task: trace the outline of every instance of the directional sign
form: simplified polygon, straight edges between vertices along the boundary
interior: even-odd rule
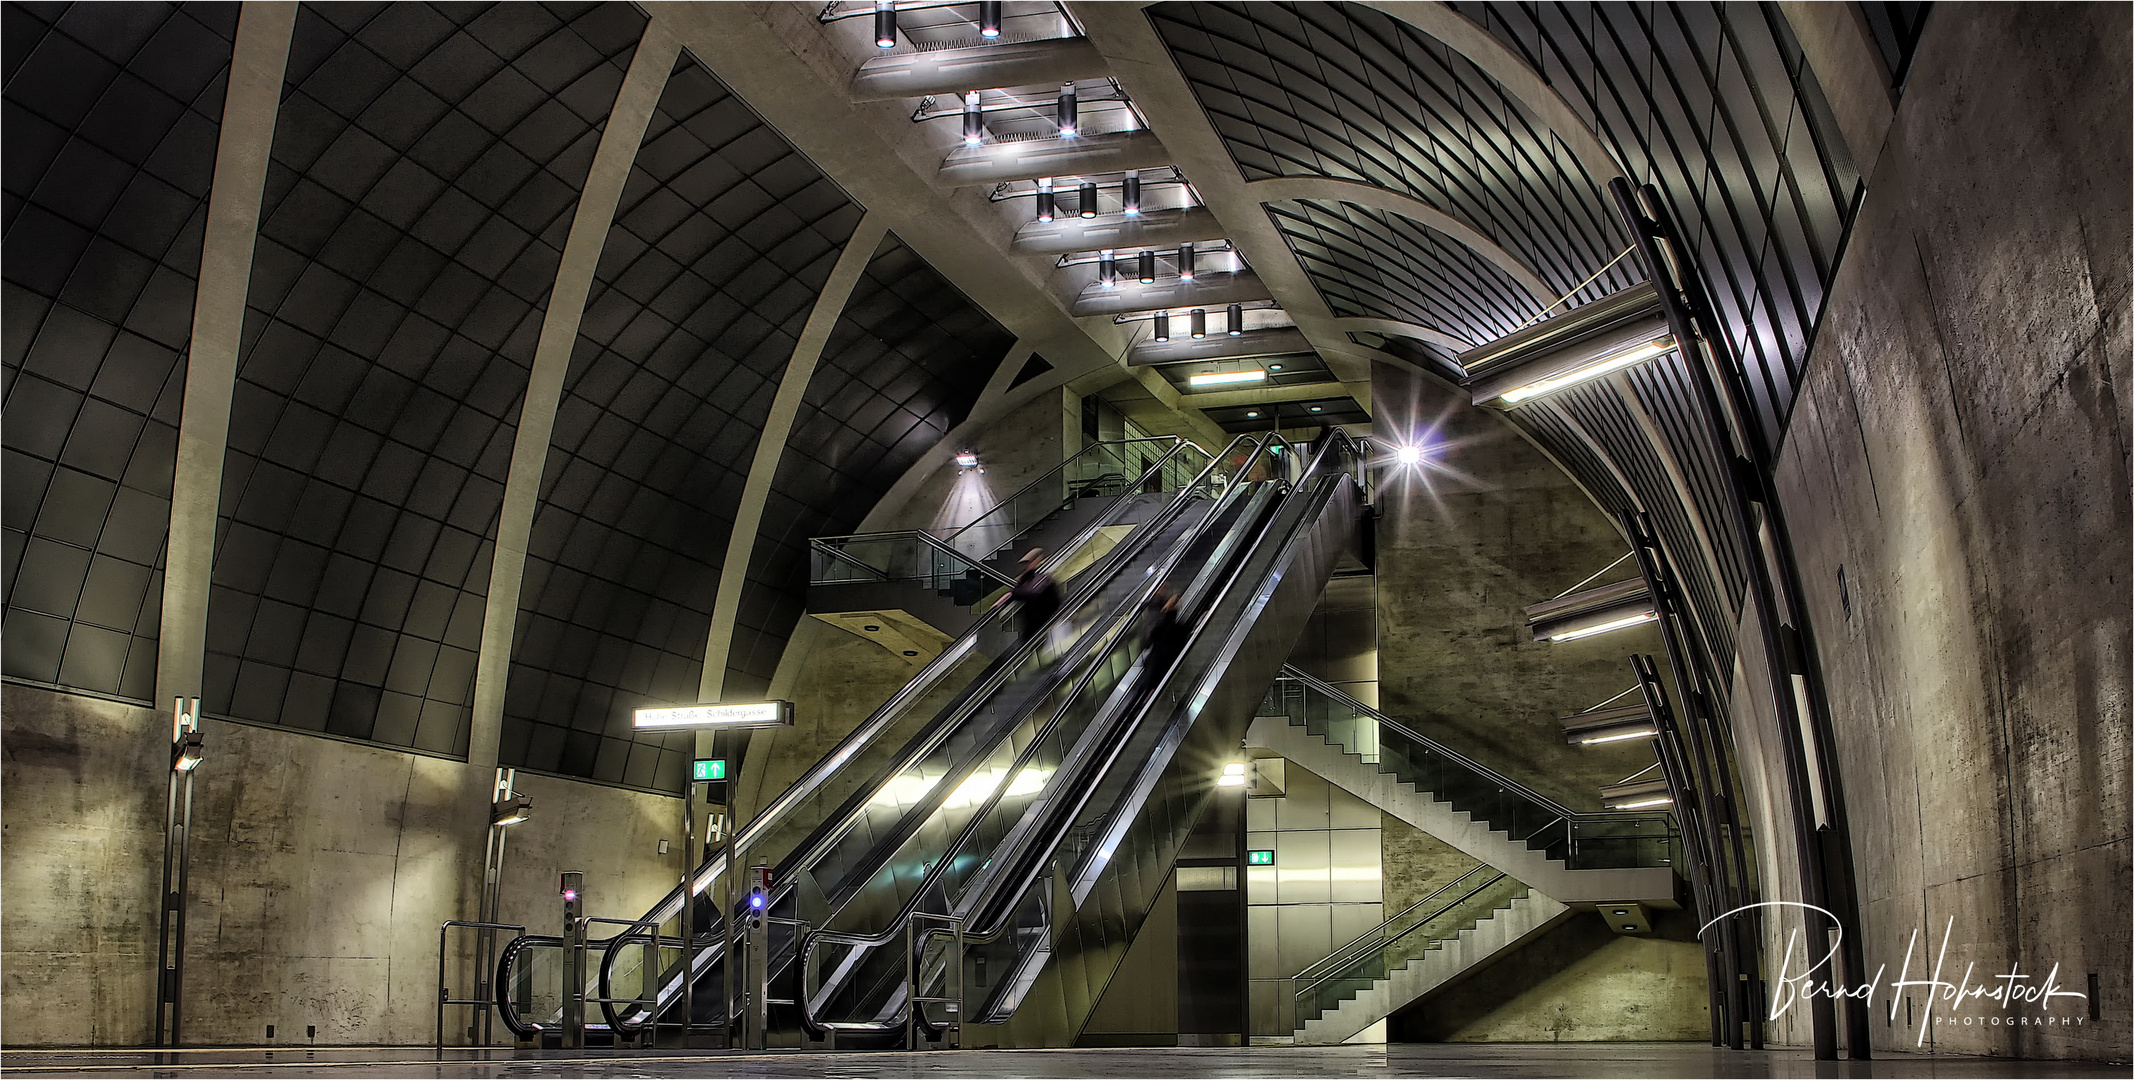
[[[726,779],[726,761],[722,759],[698,759],[693,762],[693,779],[697,781],[721,781]]]
[[[1248,851],[1247,863],[1251,866],[1273,866],[1275,862],[1275,854],[1273,850],[1257,849]]]
[[[637,729],[686,729],[755,728],[792,726],[794,722],[792,702],[775,700],[749,703],[712,703],[684,706],[633,710],[633,723]]]

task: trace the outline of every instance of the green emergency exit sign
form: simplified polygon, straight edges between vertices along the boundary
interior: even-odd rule
[[[726,779],[726,762],[722,759],[698,759],[693,762],[693,780],[698,781],[720,781]]]
[[[1275,864],[1275,854],[1273,850],[1248,850],[1247,864],[1251,866],[1271,866]]]

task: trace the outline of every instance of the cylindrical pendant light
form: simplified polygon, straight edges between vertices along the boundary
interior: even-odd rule
[[[1137,255],[1137,280],[1143,284],[1152,284],[1155,279],[1155,257],[1153,251],[1143,251]]]
[[[1228,306],[1227,313],[1227,330],[1228,336],[1236,337],[1241,336],[1243,329],[1243,309],[1241,303],[1233,303]]]
[[[1201,308],[1195,308],[1190,312],[1191,338],[1196,339],[1206,338],[1206,310]]]
[[[984,131],[980,91],[968,91],[964,96],[963,127],[963,137],[966,145],[977,146],[983,141]]]
[[[1098,187],[1093,181],[1084,181],[1079,186],[1078,190],[1079,216],[1084,219],[1091,219],[1097,216]]]
[[[1071,137],[1078,133],[1078,107],[1075,84],[1071,82],[1062,83],[1058,101],[1056,117],[1060,136]]]
[[[1002,0],[981,0],[979,7],[980,15],[979,19],[981,36],[988,39],[997,38],[1001,35],[1002,13]]]
[[[875,44],[882,49],[893,48],[897,42],[897,18],[894,0],[876,0],[874,11],[875,33]]]
[[[1129,172],[1123,180],[1121,189],[1122,203],[1122,212],[1128,216],[1138,216],[1141,209],[1141,181],[1137,173]]]
[[[1154,341],[1161,343],[1170,341],[1170,318],[1167,312],[1159,312],[1153,317],[1154,331]]]
[[[1113,249],[1104,249],[1100,252],[1099,265],[1099,283],[1101,287],[1112,288],[1116,286],[1118,274],[1116,258]]]
[[[1180,280],[1185,281],[1191,281],[1195,279],[1195,250],[1193,244],[1187,243],[1179,247],[1177,256]]]
[[[1055,217],[1055,195],[1052,189],[1050,178],[1039,178],[1036,196],[1036,212],[1038,222],[1051,223]]]

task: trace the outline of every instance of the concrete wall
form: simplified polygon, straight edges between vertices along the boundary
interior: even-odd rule
[[[1944,1024],[1927,1027],[1924,1046],[1945,1052],[2125,1059],[2130,1055],[2129,644],[2129,8],[2101,5],[1936,5],[1834,287],[1780,460],[1782,493],[1832,704],[1859,872],[1868,966],[1898,971],[1914,929],[1937,950],[1947,927],[1949,975],[1975,963],[1975,981],[2020,966],[2039,978],[2057,963],[2062,987],[2083,993],[2088,972],[2101,976],[2103,1020],[2075,1025]],[[1879,1010],[1872,1025],[1876,1046],[1914,1047],[1921,1033],[1900,1011],[1892,1025]],[[1791,854],[1766,843],[1766,883],[1787,885]],[[1999,1017],[1998,1005],[1972,1003],[1950,1017]],[[2085,1016],[2081,1001],[2065,998],[2053,1011],[2062,1018]],[[1799,1009],[1777,1033],[1805,1041]]]
[[[463,763],[284,730],[209,720],[204,727],[208,758],[197,774],[185,1018],[186,1045],[260,1044],[272,1023],[277,1044],[302,1044],[310,1026],[318,1044],[425,1044],[434,1032],[438,924],[474,915],[484,842],[486,778],[470,778]],[[0,730],[6,748],[0,783],[5,878],[18,887],[0,913],[9,1046],[132,1045],[151,1041],[169,720],[135,705],[8,685]],[[658,839],[679,835],[678,800],[562,779],[523,776],[519,788],[535,797],[534,818],[512,830],[502,919],[555,933],[557,870],[587,871],[590,914],[634,918],[678,879],[680,851],[658,855]],[[457,968],[447,981],[461,995],[472,985]]]
[[[1380,814],[1374,807],[1291,761],[1285,768],[1286,789],[1282,796],[1249,798],[1246,807],[1248,849],[1274,850],[1275,865],[1247,867],[1248,1034],[1286,1036],[1295,1030],[1289,978],[1380,924],[1385,916],[1380,869]]]
[[[1605,515],[1562,470],[1495,416],[1466,404],[1464,394],[1382,364],[1373,371],[1378,437],[1427,446],[1428,462],[1417,470],[1389,473],[1379,492],[1384,517],[1378,522],[1379,708],[1480,761],[1575,808],[1599,810],[1598,789],[1652,763],[1647,744],[1574,748],[1563,741],[1559,717],[1592,706],[1635,684],[1628,658],[1633,652],[1663,653],[1656,629],[1639,627],[1563,644],[1534,643],[1524,624],[1523,608],[1564,591],[1625,553],[1629,546]],[[1620,566],[1613,577],[1635,575]]]

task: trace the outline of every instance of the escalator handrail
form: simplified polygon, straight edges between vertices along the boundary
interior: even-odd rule
[[[1191,440],[1176,435],[1165,435],[1137,439],[1107,440],[1092,442],[1053,468],[1030,481],[984,510],[970,522],[946,533],[941,539],[950,542],[963,533],[977,527],[1002,508],[1011,505],[1025,494],[1061,475],[1078,460],[1102,448],[1118,447],[1141,442],[1170,443],[1161,457],[1167,459],[1176,454],[1184,447],[1190,447],[1212,461],[1213,457]],[[1149,473],[1157,470],[1153,468],[1143,470],[1140,480],[1145,481]]]
[[[742,848],[750,845],[883,732],[904,708],[927,692],[973,648],[979,635],[1008,613],[996,607],[850,733],[742,829],[736,840]],[[1255,441],[1255,436],[1239,435],[1221,455],[1211,456],[1190,481],[1182,485],[1162,510],[1148,519],[1141,544],[1118,546],[1074,579],[1089,582],[1062,605],[1063,610],[1086,602],[1098,593],[1113,567],[1132,558],[1157,531],[1189,505],[1195,492],[1213,478],[1232,447]],[[724,848],[693,871],[685,888],[679,884],[649,910],[628,932],[643,933],[674,915],[687,898],[702,893],[726,871]],[[992,694],[1041,641],[1033,637],[995,662],[988,676],[962,694],[943,713],[967,712]],[[1041,564],[1041,570],[1050,574],[1081,546],[1124,514],[1129,500],[1123,497]],[[1196,444],[1178,438],[1136,479],[1136,488],[1164,468],[1186,447],[1205,454]],[[934,725],[952,731],[954,723]]]

